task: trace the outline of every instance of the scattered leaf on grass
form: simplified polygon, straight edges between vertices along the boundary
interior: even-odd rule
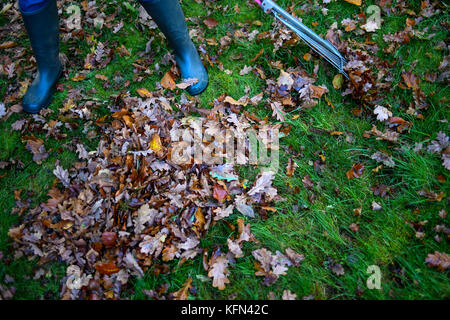
[[[364,169],[364,165],[363,165],[360,163],[355,163],[349,171],[347,171],[346,175],[348,179],[357,178],[359,178],[363,173]]]
[[[205,19],[204,18],[203,23],[210,29],[211,29],[217,26],[218,25],[218,21],[215,19],[211,17],[209,17]]]

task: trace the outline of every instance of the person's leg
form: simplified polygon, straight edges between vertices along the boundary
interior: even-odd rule
[[[32,48],[38,67],[38,73],[24,97],[22,104],[24,111],[31,113],[36,113],[50,104],[54,89],[57,82],[62,73],[62,67],[59,58],[59,24],[56,0],[20,0],[19,5],[26,30],[29,36]]]
[[[208,74],[204,67],[197,51],[189,36],[184,16],[178,0],[139,0],[140,4],[144,7],[166,37],[172,49],[174,50],[176,62],[180,69],[181,73],[183,79],[194,78],[198,79],[197,83],[187,88],[187,90],[191,95],[195,95],[199,94],[205,90],[208,84]]]
[[[28,13],[36,11],[46,6],[50,0],[19,0],[19,7],[22,12],[24,12]]]

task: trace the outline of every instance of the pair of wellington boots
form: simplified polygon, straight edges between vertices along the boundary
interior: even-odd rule
[[[56,83],[62,74],[62,67],[59,57],[59,27],[58,10],[55,0],[51,0],[43,7],[34,12],[27,12],[21,11],[23,19],[31,44],[38,68],[38,73],[24,97],[22,105],[24,110],[29,113],[37,113],[50,104]],[[183,12],[177,0],[153,0],[151,1],[142,1],[141,4],[156,23],[167,39],[174,52],[175,58],[183,79],[195,78],[199,81],[186,89],[190,95],[197,95],[206,89],[208,82],[208,76],[197,51],[189,36]]]

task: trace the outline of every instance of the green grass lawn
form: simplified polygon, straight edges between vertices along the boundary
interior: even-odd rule
[[[330,106],[324,97],[311,109],[299,109],[287,114],[285,124],[291,126],[290,134],[281,139],[280,168],[273,183],[284,200],[273,204],[277,211],[266,218],[244,218],[260,243],[244,243],[245,256],[230,267],[230,283],[223,292],[213,287],[202,266],[202,258],[198,257],[179,266],[177,261],[171,262],[172,273],[155,276],[150,270],[142,279],[132,279],[134,290],[124,293],[123,298],[146,299],[144,292],[169,282],[171,291],[178,290],[188,277],[192,277],[196,292],[195,299],[266,299],[271,291],[279,300],[284,289],[289,289],[300,298],[312,295],[317,299],[448,299],[450,295],[448,271],[441,272],[426,265],[426,256],[436,251],[449,253],[449,239],[445,233],[440,233],[441,243],[435,240],[435,225],[444,225],[448,228],[448,218],[441,219],[439,210],[448,210],[449,174],[438,155],[425,152],[413,152],[416,143],[427,143],[435,138],[439,131],[449,134],[448,98],[450,91],[446,83],[420,81],[430,107],[421,111],[423,119],[407,114],[405,106],[414,101],[412,93],[401,85],[403,72],[413,71],[421,79],[428,73],[436,72],[448,51],[436,48],[441,41],[448,41],[448,10],[441,8],[441,13],[424,19],[413,28],[424,33],[421,38],[415,37],[392,53],[382,52],[386,45],[382,35],[403,31],[408,14],[383,14],[382,27],[370,38],[381,49],[375,54],[390,63],[397,62],[392,68],[395,86],[386,95],[383,101],[395,115],[413,123],[410,131],[401,134],[397,145],[363,135],[376,124],[380,131],[383,126],[370,111],[355,117],[351,109],[363,107],[363,103],[342,94],[345,89],[333,89],[332,79],[336,73],[324,60],[320,61],[316,85],[325,85],[330,91],[325,95],[334,107]],[[94,150],[98,142],[98,136],[83,133],[83,123],[78,119],[69,119],[75,130],[62,129],[67,136],[59,140],[53,137],[45,138],[45,132],[33,131],[34,136],[44,139],[49,157],[40,164],[35,163],[26,148],[20,133],[11,129],[13,122],[28,116],[14,113],[9,119],[0,121],[0,161],[15,161],[12,168],[0,170],[0,247],[3,257],[0,263],[0,285],[16,287],[14,299],[59,299],[60,279],[65,273],[65,266],[56,262],[41,267],[23,257],[15,260],[7,230],[22,220],[25,214],[11,213],[16,204],[14,192],[21,189],[21,200],[29,199],[31,208],[46,200],[48,191],[55,181],[53,172],[57,160],[63,168],[70,168],[77,160],[77,154],[65,146],[75,138]],[[164,38],[158,35],[158,29],[148,30],[137,21],[137,4],[119,1],[107,6],[105,0],[104,15],[117,14],[111,25],[123,21],[124,27],[116,33],[104,26],[100,31],[85,27],[85,37],[72,39],[62,44],[61,51],[69,57],[68,74],[61,82],[66,87],[80,88],[88,99],[96,98],[99,103],[92,111],[100,117],[108,114],[105,105],[112,102],[111,96],[125,90],[136,97],[138,88],[155,89],[155,85],[170,67],[161,64],[161,59],[168,51]],[[221,71],[217,64],[208,67],[210,82],[208,89],[198,97],[203,107],[210,108],[214,99],[225,93],[237,100],[247,92],[252,96],[262,92],[267,84],[253,73],[238,75],[243,66],[256,66],[264,71],[268,78],[277,79],[280,73],[269,62],[281,61],[285,67],[301,65],[308,73],[312,73],[317,56],[308,62],[302,57],[311,50],[301,42],[284,47],[273,54],[273,44],[266,40],[252,42],[236,38],[227,50],[193,39],[206,49],[210,57],[216,57],[224,65]],[[186,16],[199,19],[187,22],[190,27],[205,30],[204,38],[220,38],[241,28],[263,32],[271,29],[273,19],[255,7],[247,7],[246,1],[205,1],[184,0],[182,5]],[[282,252],[289,247],[306,256],[300,267],[292,267],[271,286],[263,286],[261,277],[255,276],[254,260],[250,251],[262,247]],[[302,14],[303,1],[277,1],[286,8],[296,2],[294,11],[308,27],[317,22],[314,31],[324,35],[333,23],[348,18],[353,18],[376,1],[363,1],[362,8],[343,1],[334,1],[327,5],[328,13],[325,17],[316,7],[313,14]],[[126,46],[131,56],[116,55],[104,69],[89,72],[84,81],[72,81],[73,77],[83,69],[83,60],[98,41],[115,47]],[[161,68],[139,82],[133,80],[133,63],[139,63],[141,53],[152,36],[150,59]],[[215,224],[200,244],[205,248],[224,246],[231,232],[226,224]],[[16,86],[31,75],[28,71],[12,78],[0,74],[0,98],[5,95],[10,85]],[[380,290],[367,288],[367,267],[378,265],[382,274]],[[63,118],[58,113],[68,94],[66,89],[56,93],[50,109],[56,111],[46,117],[47,121]],[[376,169],[379,164],[370,156],[377,151],[384,151],[393,157],[396,166]],[[244,108],[259,117],[267,117],[273,121],[270,107],[262,104]],[[432,201],[417,194],[423,188],[446,194],[441,201]],[[361,163],[366,167],[360,178],[348,180],[346,173],[356,163]],[[238,167],[239,177],[254,182],[257,172],[253,167]],[[26,55],[32,55],[27,36],[23,33],[1,41],[14,40],[27,48]],[[314,203],[307,198],[313,193],[304,188],[302,180],[307,174],[314,183]],[[372,187],[387,185],[392,191],[388,197],[375,196]],[[367,36],[345,31],[342,38],[363,43]],[[285,169],[290,156],[299,165],[293,176],[287,176]],[[416,223],[427,221],[422,230],[426,236],[418,239],[415,229],[406,222]],[[330,270],[330,261],[339,262],[346,272],[338,276]],[[201,22],[211,16],[219,22],[217,27],[209,29]],[[325,168],[321,171],[314,170],[314,161],[319,160],[325,156]],[[48,271],[41,280],[32,280],[39,267]],[[409,8],[419,13],[420,1],[407,1]],[[111,78],[111,86],[107,89],[96,74]],[[0,27],[9,24],[8,19],[0,14]],[[371,210],[373,200],[383,207],[378,211]],[[235,213],[226,219],[233,223],[241,216]],[[359,231],[351,231],[351,223],[359,224]],[[14,277],[14,283],[7,283],[5,276]],[[228,8],[225,12],[214,8],[219,5]],[[329,135],[331,131],[345,132],[341,135]],[[355,208],[361,208],[361,215],[354,215]],[[265,53],[252,61],[262,48]],[[88,36],[93,36],[94,44],[87,41]],[[230,75],[222,70],[233,70]],[[67,19],[65,11],[60,18]],[[124,89],[127,79],[131,83]]]

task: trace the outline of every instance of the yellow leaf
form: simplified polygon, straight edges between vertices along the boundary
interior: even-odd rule
[[[198,230],[202,230],[206,222],[204,216],[200,207],[196,210],[195,214],[196,222],[193,224],[195,225],[200,229]]]
[[[333,79],[332,84],[333,82],[333,87],[337,90],[341,89],[342,86],[344,81],[342,74],[337,74]]]
[[[76,82],[84,80],[86,77],[87,76],[80,74],[82,75],[78,74],[76,75],[72,78],[73,79],[71,80]]]
[[[277,208],[262,206],[261,208],[268,211],[275,212],[277,211]]]
[[[150,143],[150,147],[154,152],[158,154],[159,153],[162,151],[162,146],[160,138],[158,134],[156,133],[154,133],[152,139]]]
[[[362,5],[362,0],[344,0],[347,2],[355,5],[360,6]]]
[[[60,113],[64,113],[69,111],[71,109],[76,107],[76,106],[73,101],[72,99],[68,99],[66,103],[63,104],[63,108],[60,108]]]
[[[217,46],[218,44],[217,40],[213,37],[214,38],[209,38],[205,39],[208,45],[213,46]]]
[[[229,96],[228,96],[224,99],[224,103],[225,102],[229,103],[233,105],[237,105],[246,106],[248,103],[248,101],[242,102],[243,101],[238,101],[233,98]]]
[[[128,127],[132,128],[133,126],[133,120],[130,116],[126,115],[124,115],[123,118],[124,121]]]
[[[137,92],[141,97],[145,98],[149,98],[153,96],[151,92],[150,93],[147,89],[143,88],[139,88],[141,89],[137,89]]]

